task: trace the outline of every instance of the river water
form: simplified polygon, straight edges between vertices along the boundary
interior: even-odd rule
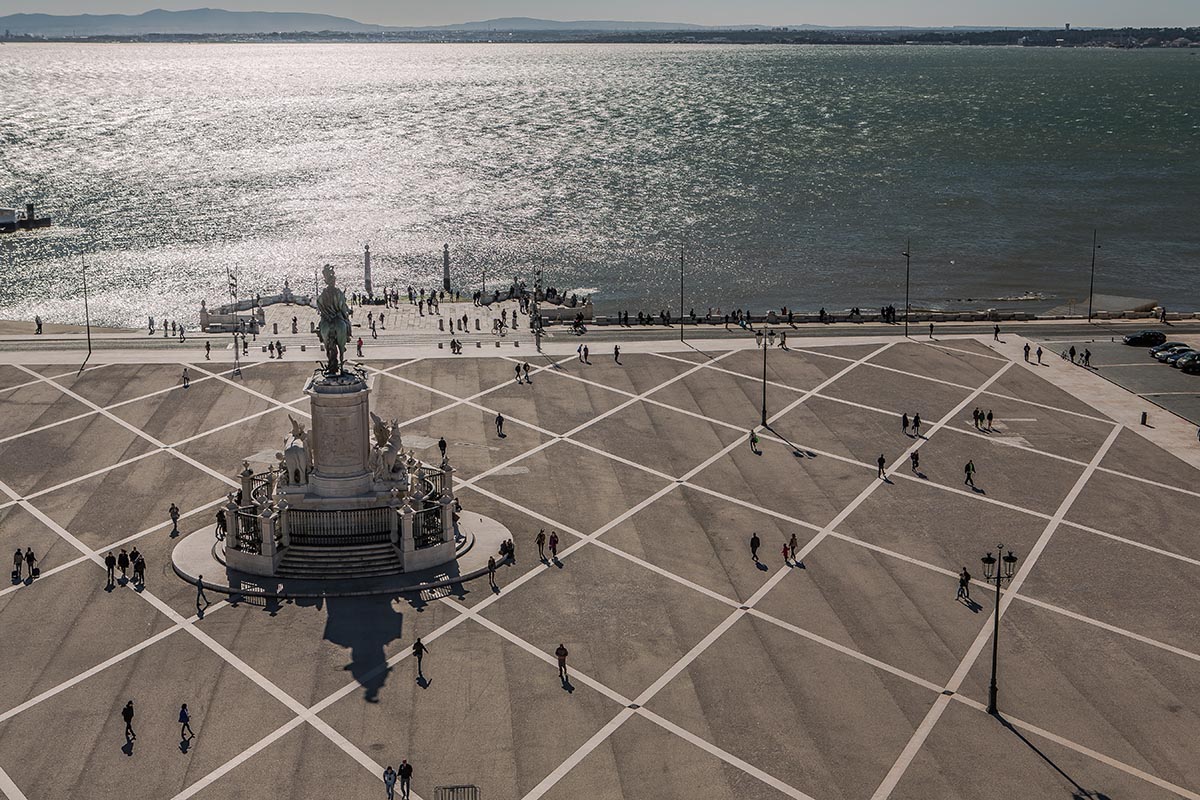
[[[1095,291],[1163,300],[1170,308],[1200,308],[1200,57],[1194,52],[942,47],[535,45],[11,45],[0,46],[0,206],[32,199],[56,222],[49,230],[0,237],[0,317],[82,318],[81,257],[87,264],[93,321],[139,325],[150,315],[193,320],[200,298],[224,299],[226,267],[238,270],[241,292],[276,292],[285,278],[306,291],[321,263],[334,262],[349,290],[361,287],[361,245],[371,244],[376,285],[431,285],[440,280],[442,244],[450,243],[455,285],[495,284],[542,267],[548,285],[593,292],[601,310],[677,308],[682,251],[688,307],[830,309],[904,302],[904,241],[912,237],[913,305],[938,308],[1022,306],[1003,299],[1034,291],[1047,297],[1030,310],[1086,298],[1093,227],[1101,229]]]

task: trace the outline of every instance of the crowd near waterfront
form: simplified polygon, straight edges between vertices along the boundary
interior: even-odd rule
[[[298,292],[309,291],[320,263],[352,264],[369,241],[379,285],[427,285],[440,275],[442,244],[449,243],[456,285],[477,288],[542,267],[546,282],[595,298],[598,311],[677,309],[680,249],[685,259],[687,306],[721,310],[786,306],[809,312],[898,304],[903,291],[902,243],[912,237],[913,306],[929,308],[1018,307],[1036,312],[1086,298],[1092,228],[1101,230],[1097,292],[1172,300],[1185,311],[1200,259],[1191,200],[1200,176],[1193,92],[1197,60],[1188,50],[1097,51],[1006,48],[402,45],[222,46],[21,44],[0,48],[7,121],[0,149],[0,203],[35,202],[56,220],[52,228],[7,235],[0,244],[0,265],[19,279],[0,285],[0,318],[83,320],[81,267],[87,265],[92,323],[139,327],[150,314],[190,325],[200,299],[222,297],[228,267],[237,271],[243,291],[275,291],[288,277]]]

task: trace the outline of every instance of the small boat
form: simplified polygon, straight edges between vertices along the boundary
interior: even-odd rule
[[[0,233],[10,233],[21,229],[28,230],[47,227],[51,226],[51,219],[47,217],[36,217],[33,203],[27,203],[24,211],[14,208],[0,207]]]

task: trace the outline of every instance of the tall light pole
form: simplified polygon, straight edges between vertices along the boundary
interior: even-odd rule
[[[907,339],[908,335],[908,330],[910,307],[909,293],[910,283],[911,242],[911,238],[906,241],[906,249],[902,254],[906,260],[905,300],[905,312],[904,319],[905,329],[904,334]]]
[[[1089,287],[1089,293],[1088,320],[1090,323],[1093,313],[1094,277],[1095,273],[1097,245],[1098,230],[1094,228],[1093,235],[1093,241],[1091,261],[1091,267]]]
[[[997,702],[998,687],[997,682],[998,643],[1001,596],[1000,590],[1003,582],[1012,580],[1015,573],[1015,566],[1018,559],[1011,550],[1003,556],[1003,544],[998,544],[996,557],[989,552],[981,559],[984,568],[985,580],[995,583],[996,587],[992,657],[992,666],[987,713],[994,715],[998,715]]]
[[[684,331],[683,327],[684,311],[684,246],[681,242],[680,249],[680,313],[679,317],[680,333],[680,341],[684,342]]]
[[[767,343],[767,337],[764,332],[762,338],[763,358],[762,391],[761,423],[764,428],[768,426],[767,411],[767,350],[769,349]]]
[[[92,345],[90,333],[90,315],[86,275],[86,263],[83,255],[81,252],[81,264],[85,311],[85,322],[87,338],[88,353],[78,372],[82,372],[92,353]]]
[[[537,305],[538,298],[538,294],[541,288],[542,269],[539,265],[535,270],[535,276],[533,297],[530,315],[530,324],[533,328],[535,339],[535,347],[538,352],[541,352],[541,323]]]

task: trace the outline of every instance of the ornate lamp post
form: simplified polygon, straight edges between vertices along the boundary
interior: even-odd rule
[[[996,583],[991,680],[989,690],[988,714],[998,715],[997,702],[997,670],[999,622],[1001,598],[1000,589],[1003,582],[1012,580],[1015,574],[1018,557],[1014,556],[1011,550],[1004,556],[1003,545],[998,543],[996,557],[989,552],[981,558],[986,581]]]
[[[904,336],[908,338],[908,329],[910,310],[909,290],[910,282],[911,248],[911,240],[907,240],[905,250],[902,254],[906,260],[906,278],[905,301],[905,312],[904,319],[905,331]]]

